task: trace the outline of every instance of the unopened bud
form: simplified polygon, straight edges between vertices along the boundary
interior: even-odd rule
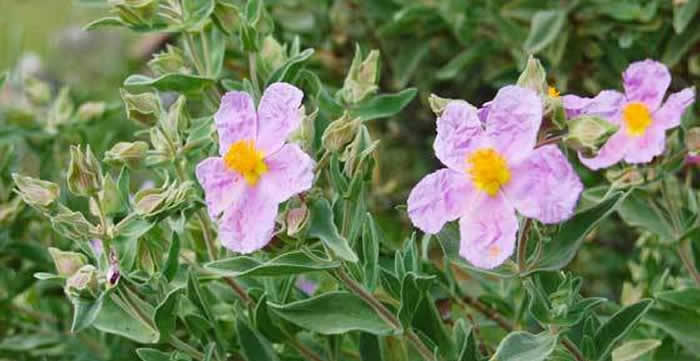
[[[55,132],[58,126],[67,124],[74,110],[74,105],[69,93],[70,93],[69,87],[65,87],[60,90],[47,115],[47,127],[50,132]]]
[[[88,221],[86,219],[82,213],[73,211],[59,203],[57,214],[51,217],[51,222],[54,230],[65,237],[74,240],[86,240],[91,238],[97,233],[97,229]]]
[[[153,152],[148,152],[145,160],[146,166],[154,166],[174,160],[175,156],[175,151],[168,140],[163,130],[159,127],[153,127],[149,129],[150,141],[155,151]]]
[[[274,70],[280,67],[285,64],[286,58],[286,53],[285,49],[273,36],[269,35],[263,41],[261,52],[261,57],[269,69]]]
[[[133,121],[144,126],[153,126],[159,120],[161,113],[161,107],[160,100],[156,95],[152,93],[131,94],[122,88],[120,91],[122,99],[125,105],[128,118]]]
[[[158,10],[159,0],[109,0],[110,4],[114,6],[114,10],[123,22],[133,25],[150,25],[154,16]]]
[[[12,176],[17,187],[17,193],[21,196],[25,203],[35,207],[47,207],[53,203],[58,197],[60,193],[60,188],[54,183],[24,176],[14,173]]]
[[[527,65],[519,77],[516,85],[534,90],[537,94],[541,96],[547,93],[546,71],[538,59],[530,55]]]
[[[139,215],[146,216],[154,216],[163,212],[171,210],[184,205],[193,192],[193,187],[192,182],[185,182],[179,185],[166,182],[161,188],[153,188],[142,190],[136,193],[134,197],[134,208]]]
[[[606,143],[609,138],[618,130],[617,126],[608,122],[600,117],[592,116],[582,116],[569,120],[569,133],[564,139],[564,143],[569,147],[580,152],[587,157],[595,156],[599,151],[601,146]]]
[[[688,150],[691,155],[695,156],[700,155],[700,127],[695,127],[688,130],[685,141]]]
[[[79,196],[90,197],[100,190],[102,183],[102,173],[100,165],[98,161],[92,152],[90,146],[88,145],[84,154],[79,146],[70,146],[71,157],[67,177],[67,184],[70,191],[74,194]]]
[[[148,65],[154,73],[161,75],[171,73],[190,73],[190,69],[186,65],[183,50],[168,44],[165,51],[154,55],[152,59],[148,63]]]
[[[28,76],[24,81],[24,90],[27,96],[32,103],[36,104],[43,105],[48,103],[51,97],[51,90],[48,84],[32,76]]]
[[[377,91],[378,87],[377,84],[379,72],[379,51],[373,49],[363,61],[361,51],[358,45],[356,49],[356,53],[341,91],[343,100],[348,104],[354,104],[361,101],[367,96]]]
[[[229,36],[239,29],[241,23],[240,10],[237,5],[226,1],[218,1],[217,0],[212,19],[217,26]]]
[[[431,94],[428,99],[430,107],[436,116],[441,116],[444,111],[446,106],[451,102],[455,100],[453,99],[440,97],[434,94]]]
[[[87,257],[80,253],[60,250],[56,248],[50,247],[48,250],[54,262],[58,275],[65,277],[69,277],[76,273],[81,267],[87,263]]]
[[[71,276],[67,280],[64,290],[67,295],[72,297],[87,296],[93,296],[97,290],[98,285],[97,278],[97,269],[92,265],[84,265]]]
[[[103,116],[106,107],[104,102],[85,102],[78,108],[77,115],[78,120],[85,122],[101,118]]]
[[[98,194],[100,201],[100,205],[103,211],[107,215],[113,215],[118,214],[126,210],[126,205],[123,201],[117,185],[110,174],[106,174],[103,178],[102,188]]]
[[[633,167],[629,167],[621,170],[610,169],[605,172],[605,177],[617,188],[626,188],[634,186],[641,185],[644,181],[644,175],[640,172],[638,168]]]
[[[175,102],[170,107],[166,116],[161,118],[161,126],[169,140],[170,143],[176,146],[180,145],[182,141],[180,135],[182,133],[189,127],[190,122],[190,118],[186,108],[186,98],[183,96],[179,96]]]
[[[323,147],[332,152],[339,152],[353,139],[361,122],[359,118],[352,119],[347,111],[341,117],[331,122],[325,130],[322,136],[322,143]]]
[[[131,168],[138,168],[141,164],[145,157],[148,149],[148,144],[142,141],[138,141],[134,142],[120,142],[116,144],[109,150],[105,152],[104,159],[105,163],[120,165],[125,165]]]
[[[309,213],[308,209],[306,205],[302,203],[299,207],[293,208],[288,210],[286,218],[287,233],[289,236],[293,236],[300,232],[305,226],[308,222],[309,217]]]

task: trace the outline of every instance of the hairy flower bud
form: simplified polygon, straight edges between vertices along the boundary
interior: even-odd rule
[[[92,265],[84,265],[71,276],[67,279],[64,291],[69,297],[92,296],[96,293],[98,287],[97,276],[97,269]]]
[[[173,144],[176,148],[182,144],[181,135],[189,126],[190,118],[188,113],[186,110],[186,98],[183,96],[179,96],[175,102],[169,108],[166,116],[161,118],[160,125],[164,132],[169,144]]]
[[[352,119],[347,111],[341,117],[331,122],[325,130],[322,136],[322,143],[323,147],[332,152],[339,152],[354,138],[358,128],[361,123],[360,118]]]
[[[125,105],[128,118],[138,124],[145,126],[153,126],[159,119],[162,111],[160,100],[156,95],[152,93],[131,94],[122,88],[120,91],[122,99]]]
[[[136,193],[134,197],[134,208],[139,215],[146,216],[154,216],[166,211],[185,205],[187,200],[192,194],[193,190],[193,186],[192,182],[185,182],[179,185],[175,183],[171,184],[167,182],[161,187],[142,190]]]
[[[379,76],[379,50],[374,50],[370,51],[366,58],[362,61],[362,54],[359,45],[356,49],[355,55],[342,89],[340,90],[343,100],[348,104],[354,104],[360,102],[367,96],[377,91],[378,88],[377,83]]]
[[[618,127],[599,117],[593,116],[580,116],[569,121],[569,133],[564,139],[564,143],[569,147],[580,152],[585,156],[590,157],[596,155],[604,143],[617,131]]]
[[[695,127],[688,130],[685,141],[688,150],[691,155],[695,156],[700,155],[700,127]]]
[[[112,215],[121,213],[126,210],[126,205],[123,200],[117,185],[110,174],[106,174],[103,178],[102,188],[98,194],[100,202],[103,212],[107,215]]]
[[[71,157],[67,177],[67,184],[70,191],[74,194],[79,196],[90,197],[100,190],[102,183],[102,171],[99,163],[92,152],[90,146],[88,145],[84,154],[79,146],[70,146]]]
[[[305,227],[308,222],[309,218],[309,211],[306,205],[302,203],[299,207],[293,208],[288,211],[286,217],[287,234],[290,236],[293,236],[300,232]]]
[[[81,267],[87,263],[87,257],[80,253],[67,251],[63,251],[54,247],[50,247],[48,250],[54,262],[58,275],[65,277],[69,277],[76,273]]]
[[[21,196],[25,203],[35,207],[47,207],[53,203],[58,197],[60,193],[60,188],[54,183],[33,178],[13,173],[12,176],[17,187],[17,193]]]
[[[629,167],[619,170],[614,168],[610,169],[605,172],[605,177],[617,188],[625,188],[640,185],[644,182],[644,175],[640,171],[640,170],[634,167]]]
[[[153,72],[160,75],[171,73],[190,73],[191,71],[186,65],[184,54],[182,50],[172,45],[168,44],[165,51],[154,55],[152,59],[148,63],[148,65]]]
[[[114,10],[123,22],[133,25],[150,25],[154,16],[157,12],[159,4],[159,0],[109,0],[110,4],[114,6]]]
[[[64,87],[59,92],[47,114],[47,131],[54,133],[57,131],[58,126],[64,125],[68,123],[74,111],[74,105],[69,93],[70,93],[69,87]]]
[[[125,165],[130,168],[138,168],[144,160],[148,148],[148,144],[142,141],[137,141],[135,142],[121,142],[117,143],[109,150],[105,152],[104,159],[105,163],[120,165]]]
[[[59,203],[57,214],[51,217],[51,222],[54,229],[57,232],[67,238],[75,240],[88,240],[98,233],[98,229],[87,220],[82,213],[73,211]]]
[[[282,66],[285,62],[287,57],[285,49],[273,36],[269,35],[263,40],[261,52],[261,58],[265,64],[270,70],[274,70]]]
[[[103,116],[106,107],[104,102],[86,102],[79,107],[77,111],[77,117],[79,121],[86,122],[92,120],[101,118]]]
[[[454,100],[454,99],[440,97],[434,94],[431,94],[428,99],[430,107],[434,114],[439,117],[443,112],[445,108],[448,104]]]
[[[240,8],[236,4],[225,1],[217,1],[213,14],[212,19],[217,26],[228,35],[233,34],[241,25]]]
[[[534,90],[537,94],[541,96],[547,93],[546,71],[538,59],[530,55],[527,65],[519,77],[516,85]]]

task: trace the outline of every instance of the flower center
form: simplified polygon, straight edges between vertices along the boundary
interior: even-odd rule
[[[549,86],[548,89],[548,95],[553,98],[558,98],[560,97],[560,93],[555,87],[551,86]]]
[[[511,178],[510,170],[504,157],[492,148],[483,148],[477,150],[468,156],[467,162],[470,166],[468,170],[474,184],[477,188],[492,196],[496,195],[500,188],[508,182]]]
[[[648,108],[645,104],[638,102],[633,102],[626,105],[623,110],[623,116],[626,126],[626,130],[629,135],[635,137],[644,135],[645,132],[652,122],[651,114]]]
[[[250,185],[256,185],[261,175],[265,174],[268,171],[267,166],[263,160],[263,153],[255,148],[255,143],[251,140],[240,140],[233,144],[229,149],[223,159],[225,164],[228,168],[241,174]]]

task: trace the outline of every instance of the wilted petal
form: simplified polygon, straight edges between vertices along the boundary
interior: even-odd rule
[[[231,145],[237,141],[242,140],[255,140],[257,117],[254,104],[252,99],[247,93],[236,91],[232,91],[227,93],[222,97],[220,106],[214,117],[219,137],[219,153],[224,156]]]
[[[623,74],[623,85],[625,90],[625,94],[628,101],[637,101],[645,103],[651,111],[658,109],[671,82],[671,76],[667,67],[663,64],[659,62],[651,60],[646,60],[631,63]]]
[[[606,168],[622,160],[631,147],[633,142],[631,138],[626,134],[626,130],[622,128],[608,140],[606,144],[601,148],[599,152],[595,157],[588,158],[579,153],[579,160],[590,169],[595,170]]]
[[[624,160],[629,163],[648,163],[656,156],[662,154],[665,148],[665,129],[660,126],[650,126],[643,136],[631,138],[630,150],[626,154]]]
[[[581,97],[574,95],[566,95],[562,97],[563,105],[568,117],[571,118],[581,115],[591,115],[598,116],[614,124],[619,124],[620,116],[622,107],[625,102],[625,98],[622,93],[612,90],[603,90],[598,95],[593,98]]]
[[[219,223],[219,237],[224,247],[232,251],[242,253],[250,253],[259,249],[268,244],[272,237],[278,208],[278,203],[264,194],[261,187],[246,187],[239,198],[226,210]]]
[[[668,129],[679,126],[680,125],[681,117],[688,106],[690,106],[695,100],[695,87],[689,87],[670,95],[666,101],[653,115],[654,121],[659,123],[663,128]]]
[[[527,217],[536,219],[544,223],[558,223],[568,218],[572,215],[583,186],[578,176],[562,152],[554,145],[548,145],[536,149],[524,160],[512,168],[512,180],[504,189],[506,196],[520,213]]]
[[[210,216],[214,219],[233,203],[243,190],[245,185],[242,177],[237,173],[228,169],[224,163],[222,158],[216,157],[210,157],[200,162],[196,168],[196,177],[204,190],[207,207]]]
[[[518,228],[518,223],[514,208],[507,203],[503,196],[484,197],[478,206],[472,206],[470,211],[460,219],[460,255],[478,268],[491,269],[503,263],[513,253],[516,241],[516,235]]]
[[[270,154],[278,150],[285,142],[290,133],[299,127],[301,120],[300,107],[303,96],[303,92],[291,84],[283,83],[273,83],[265,91],[261,99],[258,110],[258,125],[256,146],[266,154]]]
[[[265,190],[266,196],[270,197],[278,202],[282,202],[294,195],[307,190],[311,188],[314,175],[313,171],[314,163],[312,159],[296,144],[285,144],[276,152],[265,159],[268,172],[261,177],[261,185]]]
[[[464,172],[466,167],[466,156],[477,144],[480,136],[484,133],[476,112],[476,108],[464,101],[459,100],[448,103],[443,112],[437,121],[437,136],[434,143],[434,148],[437,158],[446,166],[456,171]]]
[[[542,118],[542,103],[540,98],[533,90],[517,86],[507,86],[501,88],[489,106],[488,115],[486,122],[486,133],[493,141],[497,149],[505,155],[508,160],[514,162],[525,157],[535,147],[537,134],[539,130]]]
[[[409,217],[414,225],[426,233],[438,233],[445,223],[456,219],[461,216],[466,208],[473,199],[476,193],[468,177],[464,174],[456,172],[450,169],[441,169],[424,177],[412,190],[407,201]]]

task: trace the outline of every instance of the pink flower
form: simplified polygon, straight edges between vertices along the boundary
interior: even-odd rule
[[[566,158],[554,144],[534,149],[542,117],[542,102],[533,90],[516,86],[506,86],[500,90],[494,99],[478,112],[476,108],[464,101],[454,101],[448,104],[437,122],[437,135],[434,145],[436,156],[446,167],[426,176],[414,188],[408,198],[408,214],[414,225],[427,233],[438,233],[445,223],[460,218],[460,255],[479,268],[493,268],[501,264],[513,253],[518,225],[515,210],[524,216],[534,218],[546,223],[556,223],[571,217],[583,185]]]
[[[279,204],[293,196],[312,187],[314,161],[297,144],[285,144],[287,138],[300,124],[302,115],[300,107],[304,92],[289,84],[275,83],[266,88],[256,112],[253,100],[247,93],[235,91],[227,93],[222,99],[220,107],[214,117],[219,137],[219,157],[210,157],[199,163],[196,169],[196,175],[205,192],[205,198],[209,214],[219,224],[219,237],[226,248],[241,253],[249,253],[264,247],[272,237]]]
[[[573,95],[566,95],[562,99],[568,117],[583,115],[593,115],[598,116],[620,127],[616,134],[611,137],[594,158],[586,158],[579,154],[582,163],[593,170],[609,167],[623,159],[629,163],[646,163],[651,161],[654,157],[663,153],[665,146],[665,131],[678,126],[683,113],[688,106],[693,103],[695,96],[694,88],[690,87],[670,95],[662,106],[662,101],[671,81],[671,76],[667,66],[655,61],[645,60],[630,64],[623,74],[623,83],[625,94],[612,90],[601,91],[595,98],[586,98]]]

